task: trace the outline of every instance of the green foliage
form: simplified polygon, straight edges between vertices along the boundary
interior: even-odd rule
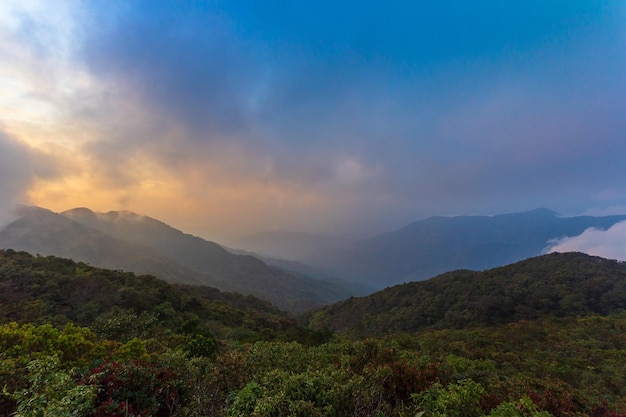
[[[489,413],[488,417],[550,417],[553,415],[546,411],[539,411],[537,406],[529,397],[525,396],[516,402],[511,401],[502,403]]]
[[[118,347],[112,352],[112,356],[115,360],[119,361],[138,360],[149,360],[150,357],[146,348],[146,342],[138,338],[134,338],[126,343]]]
[[[59,368],[59,362],[58,357],[53,356],[31,361],[28,366],[30,387],[18,392],[14,396],[17,401],[17,410],[14,417],[55,417],[59,416],[76,417],[89,417],[93,411],[93,402],[96,397],[96,387],[83,384],[76,384],[71,376]]]
[[[267,372],[260,382],[249,382],[235,397],[232,405],[228,410],[228,416],[235,416],[246,415],[262,417],[279,416],[352,416],[354,412],[353,388],[346,374],[315,371],[310,371],[299,373],[292,373],[279,370]]]
[[[182,346],[183,351],[187,353],[190,357],[199,357],[214,358],[217,354],[218,348],[218,344],[214,337],[198,334],[193,336],[188,337],[184,344]]]
[[[145,284],[150,295],[144,300],[117,299],[122,305],[103,309],[101,301],[90,302],[89,312],[78,314],[66,306],[77,301],[63,296],[65,282],[110,273],[62,260],[32,257],[17,253],[4,257],[0,267],[26,278],[19,283],[10,280],[0,305],[6,319],[12,310],[48,323],[7,323],[0,326],[0,386],[4,387],[0,402],[0,416],[31,416],[147,417],[300,416],[402,417],[428,416],[559,417],[626,417],[626,312],[600,316],[558,317],[549,314],[544,318],[461,328],[429,328],[416,333],[405,332],[366,338],[303,332],[286,321],[273,321],[270,313],[255,314],[230,304],[210,301],[199,289],[194,295],[174,290],[154,279],[114,272],[110,278],[98,282],[139,297]],[[597,270],[582,262],[579,273],[588,277],[578,282],[582,288],[588,280],[600,286],[584,290],[603,300],[609,294],[618,297],[619,280],[610,285],[609,273],[593,278]],[[230,323],[229,334],[247,335],[236,340],[215,340],[213,322]],[[29,287],[26,295],[41,291],[37,298],[6,302],[21,288]],[[89,317],[93,330],[66,322],[69,317]],[[445,290],[462,300],[467,283]],[[589,305],[585,298],[568,297],[566,305]],[[44,271],[51,266],[59,276],[49,282]],[[50,298],[58,297],[57,303],[68,302],[52,308]],[[119,286],[110,284],[118,278],[125,283]],[[28,274],[41,276],[39,281],[30,279]],[[24,258],[32,267],[20,266]],[[619,304],[618,298],[611,298],[613,305]],[[380,319],[370,315],[371,324]]]
[[[265,390],[256,382],[251,382],[235,394],[230,407],[227,413],[227,417],[237,417],[243,415],[252,416],[259,401],[263,399],[265,395]]]
[[[138,276],[132,273],[95,268],[82,263],[51,256],[41,257],[11,250],[0,250],[0,284],[4,290],[0,294],[0,323],[16,322],[21,323],[49,324],[61,326],[69,322],[93,328],[100,337],[125,342],[134,338],[153,339],[166,343],[166,333],[214,334],[220,338],[235,339],[247,341],[286,339],[297,340],[310,340],[313,344],[324,338],[322,333],[301,328],[293,318],[273,307],[268,303],[250,296],[221,292],[213,288],[170,284],[151,276]]]
[[[90,329],[78,327],[68,323],[60,330],[48,324],[37,326],[30,324],[19,325],[15,323],[0,325],[0,351],[3,357],[19,358],[23,362],[37,357],[44,356],[58,355],[65,361],[71,362],[77,365],[84,365],[94,358],[101,354],[101,349],[98,345],[96,336]]]
[[[58,364],[65,370],[84,367],[105,355],[107,349],[105,345],[98,342],[95,334],[91,330],[68,324],[60,330],[48,324],[39,326],[29,324],[19,325],[15,323],[0,325],[0,386],[3,387],[5,393],[0,397],[0,410],[12,410],[16,403],[12,394],[28,387],[30,374],[29,367],[35,360],[46,360],[50,357],[60,358]]]
[[[124,342],[136,338],[145,338],[149,337],[157,325],[158,321],[156,315],[144,311],[139,315],[132,311],[113,308],[95,319],[91,326],[98,336],[104,339],[116,340]]]
[[[48,407],[63,407],[75,395],[79,395],[84,388],[78,387],[73,392],[68,378],[73,369],[82,369],[103,357],[116,348],[117,344],[100,342],[91,330],[69,324],[59,329],[48,324],[37,326],[30,324],[19,325],[15,323],[0,325],[0,384],[4,392],[0,399],[0,415],[9,415],[17,406],[17,399],[20,399],[20,408],[26,416],[35,406],[44,411]],[[47,385],[60,393],[67,391],[62,397],[50,397],[51,393],[46,390]],[[48,398],[51,402],[46,406]]]
[[[419,405],[433,416],[450,417],[477,417],[483,415],[483,410],[481,409],[480,402],[485,390],[481,385],[471,380],[462,380],[457,383],[452,383],[445,386],[437,383],[423,393],[416,395],[419,399]]]
[[[148,353],[146,340],[135,338],[124,344],[95,340],[90,354],[72,358],[71,339],[79,346],[94,336],[89,330],[71,326],[65,330],[46,325],[5,325],[0,327],[4,345],[0,370],[5,385],[4,416],[20,411],[24,415],[36,415],[39,411],[51,413],[73,404],[76,411],[90,409],[93,416],[175,416],[179,417],[248,415],[255,416],[302,416],[409,417],[424,411],[424,416],[454,416],[537,417],[560,416],[625,417],[626,412],[622,405],[626,400],[626,316],[571,319],[555,319],[465,330],[442,330],[358,340],[339,337],[321,345],[309,346],[293,342],[264,342],[225,345],[210,356],[192,354],[184,347],[195,336],[184,336],[178,347]],[[84,364],[109,357],[89,370]],[[64,333],[81,335],[85,337],[61,337]],[[208,340],[197,338],[201,346]],[[209,352],[213,345],[209,338]]]

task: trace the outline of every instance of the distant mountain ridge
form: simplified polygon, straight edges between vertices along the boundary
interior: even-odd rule
[[[552,317],[574,317],[596,315],[607,315],[626,311],[626,263],[583,254],[572,253],[555,253],[535,257],[509,265],[480,272],[465,270],[449,272],[425,281],[412,282],[388,288],[365,297],[351,298],[323,308],[307,316],[312,329],[329,329],[335,331],[347,331],[360,335],[378,335],[391,332],[405,331],[412,332],[432,328],[461,328],[496,325]]]
[[[432,217],[412,223],[398,230],[356,242],[353,246],[347,249],[322,252],[306,258],[303,262],[322,267],[345,279],[350,279],[377,289],[406,282],[423,280],[445,272],[460,269],[482,270],[505,265],[542,254],[551,239],[578,235],[591,227],[606,229],[620,221],[626,220],[626,215],[595,217],[588,216],[562,217],[553,211],[543,208],[525,212],[490,216]]]
[[[73,209],[60,214],[42,208],[24,207],[19,210],[19,218],[0,231],[0,248],[22,250],[36,254],[62,256],[105,268],[122,269],[139,273],[147,273],[172,282],[211,286],[223,290],[252,295],[271,302],[283,310],[298,311],[330,303],[350,296],[348,291],[333,284],[292,274],[266,264],[257,258],[232,254],[217,244],[182,232],[154,219],[127,211],[121,212],[97,213],[85,208]]]

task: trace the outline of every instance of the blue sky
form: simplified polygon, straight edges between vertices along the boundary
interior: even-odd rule
[[[83,205],[98,211],[126,209],[156,217],[188,232],[221,241],[269,228],[321,232],[374,232],[395,228],[429,215],[494,214],[547,207],[565,214],[626,212],[626,4],[622,1],[342,1],[57,1],[9,1],[0,7],[0,192],[3,202],[35,204],[59,211]]]

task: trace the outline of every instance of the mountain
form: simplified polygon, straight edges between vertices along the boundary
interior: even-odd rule
[[[170,281],[190,284],[219,285],[220,281],[207,274],[201,274],[179,264],[148,247],[130,243],[105,234],[46,209],[35,207],[21,207],[16,211],[19,218],[0,231],[0,248],[20,250],[34,254],[59,256],[74,259],[104,268],[125,270],[143,274],[150,274],[162,277]]]
[[[574,317],[617,313],[626,311],[626,263],[608,260],[579,253],[554,253],[532,258],[502,267],[480,272],[462,270],[446,273],[426,281],[413,282],[388,288],[365,297],[348,299],[323,308],[307,317],[312,329],[329,329],[335,331],[348,331],[362,335],[378,335],[390,332],[403,331],[413,332],[429,328],[465,328],[555,317]]]
[[[399,230],[358,241],[350,249],[325,251],[302,261],[322,267],[345,279],[350,279],[377,289],[406,282],[426,279],[451,270],[462,269],[482,270],[507,264],[542,254],[551,239],[578,235],[590,227],[605,229],[622,220],[626,220],[626,215],[599,217],[584,216],[572,217],[563,217],[547,209],[538,209],[527,212],[489,216],[432,217],[407,225]]]
[[[232,254],[217,244],[184,233],[157,220],[130,212],[95,213],[85,208],[75,209],[59,214],[41,208],[21,208],[21,217],[0,231],[0,247],[26,251],[34,253],[67,257],[96,266],[151,274],[169,281],[213,286],[221,290],[238,292],[255,296],[271,302],[278,307],[290,311],[298,311],[334,302],[349,295],[345,290],[329,283],[295,275],[267,265],[257,258]]]

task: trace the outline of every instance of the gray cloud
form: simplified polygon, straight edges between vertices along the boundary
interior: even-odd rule
[[[192,140],[210,141],[221,135],[236,136],[246,129],[250,117],[249,105],[257,85],[263,81],[263,69],[255,55],[254,45],[247,45],[245,41],[236,37],[227,19],[205,11],[200,7],[186,7],[166,8],[167,4],[160,2],[137,2],[130,5],[122,12],[117,11],[94,30],[90,31],[83,47],[83,59],[92,73],[100,77],[102,81],[124,88],[132,96],[136,95],[142,106],[163,118],[184,127]],[[98,10],[94,19],[102,18],[102,11]],[[111,7],[119,6],[119,2],[112,2]]]

